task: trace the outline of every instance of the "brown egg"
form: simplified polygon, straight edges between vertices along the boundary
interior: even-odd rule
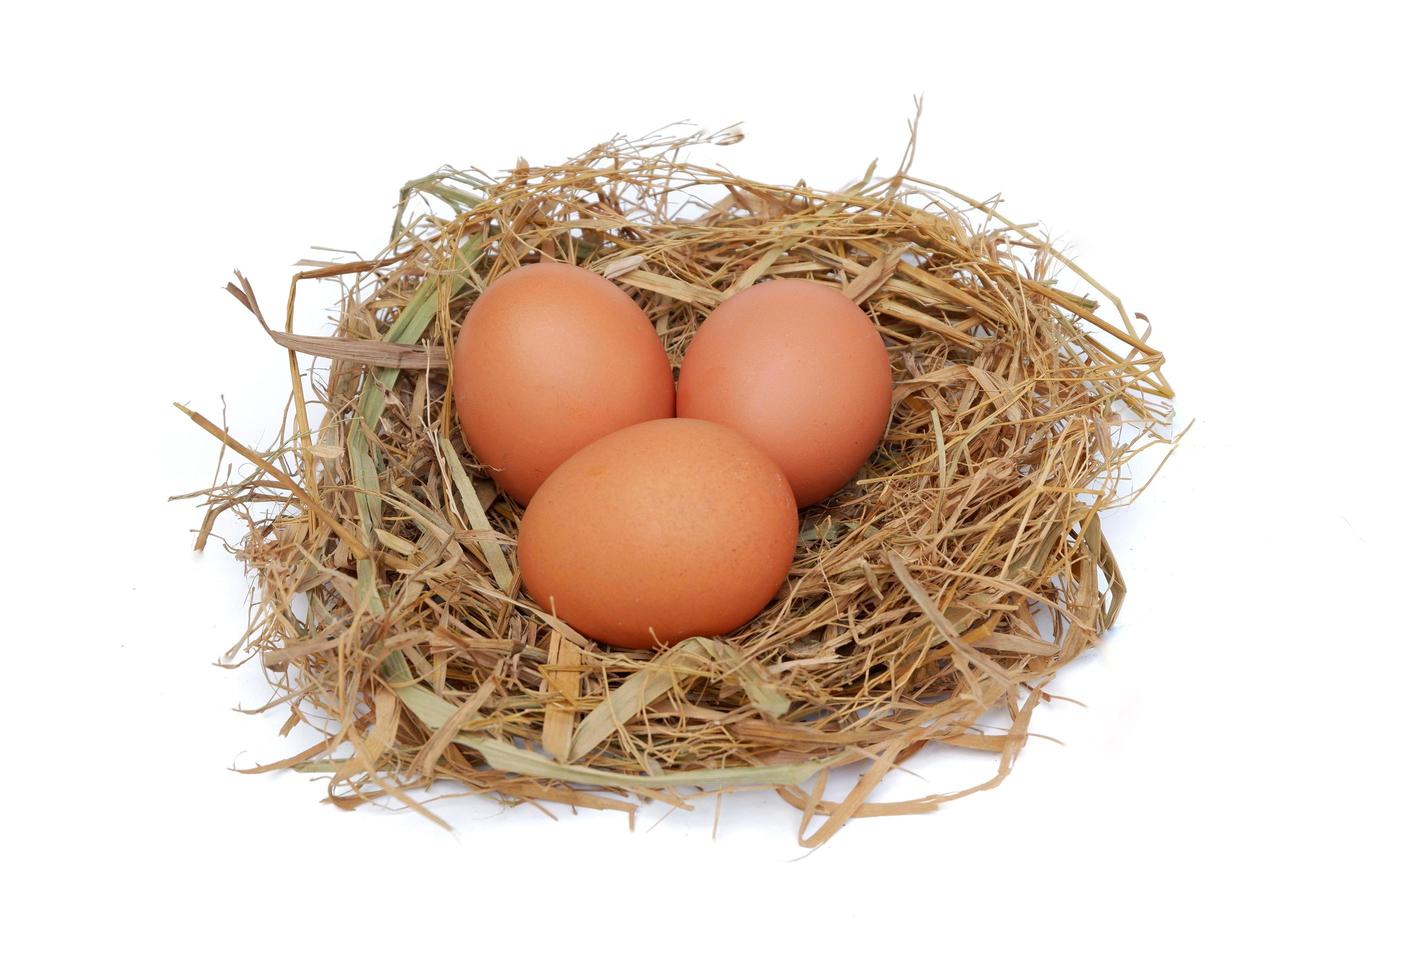
[[[800,507],[819,502],[847,483],[881,442],[890,416],[892,387],[889,360],[881,335],[860,308],[834,287],[803,280],[774,280],[746,288],[723,303],[706,318],[686,352],[679,375],[677,415],[714,421],[740,432],[771,456],[788,478]]]
[[[741,436],[715,424],[698,420],[668,419],[643,423],[612,433],[575,454],[545,481],[523,515],[518,541],[518,558],[526,589],[537,602],[589,637],[617,646],[645,649],[695,635],[712,636],[729,633],[755,616],[777,592],[791,564],[799,525],[795,503],[787,482],[777,466]]]
[[[546,477],[573,453],[606,434],[642,421],[673,416],[675,390],[669,361],[650,321],[626,293],[596,273],[565,264],[545,262],[519,268],[495,280],[474,303],[465,319],[454,353],[454,402],[461,426],[471,449],[504,491],[522,503],[528,501]]]

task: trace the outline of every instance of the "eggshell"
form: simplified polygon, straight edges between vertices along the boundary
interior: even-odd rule
[[[712,636],[729,633],[755,616],[777,592],[791,566],[799,525],[795,503],[786,479],[773,462],[740,435],[710,422],[667,418],[613,432],[575,454],[545,481],[523,515],[518,540],[518,558],[525,588],[538,603],[589,637],[618,647],[647,648],[695,635]]]
[[[635,423],[674,415],[674,385],[669,361],[650,321],[626,293],[596,273],[565,264],[545,262],[514,269],[491,283],[467,313],[454,353],[454,403],[470,449],[508,495],[527,503],[544,479],[573,453],[602,436]]]
[[[892,384],[888,355],[878,331],[860,308],[834,287],[804,280],[781,279],[750,286],[724,302],[705,319],[685,354],[679,375],[677,415],[714,421],[740,432],[771,456],[787,476],[800,506],[817,503],[848,483],[881,441],[891,413]]]

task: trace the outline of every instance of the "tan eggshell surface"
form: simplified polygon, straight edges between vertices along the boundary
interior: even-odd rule
[[[495,280],[474,303],[465,319],[454,353],[454,401],[460,424],[472,451],[508,495],[526,503],[549,474],[572,454],[605,434],[647,420],[672,416],[674,408],[674,387],[669,361],[649,319],[624,291],[593,272],[562,263],[544,262],[515,269]]]
[[[855,475],[882,439],[891,414],[891,372],[885,345],[866,313],[834,287],[804,280],[780,279],[749,286],[720,305],[703,321],[681,364],[677,401],[677,415],[710,420],[738,431],[766,452],[787,475],[800,507],[816,503],[842,487]]]
[[[777,592],[791,566],[799,525],[795,502],[783,473],[760,451],[734,432],[704,420],[670,419],[643,423],[611,433],[572,456],[545,481],[523,515],[518,540],[518,558],[526,589],[538,603],[590,638],[621,647],[648,648],[694,635],[714,636],[729,633],[755,616]]]

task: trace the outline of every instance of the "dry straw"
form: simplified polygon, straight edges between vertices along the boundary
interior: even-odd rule
[[[707,795],[766,786],[801,813],[799,842],[816,846],[854,817],[918,813],[1003,780],[1024,742],[1044,685],[1115,621],[1125,590],[1098,512],[1131,496],[1126,464],[1146,448],[1168,446],[1169,397],[1160,355],[1141,335],[1118,300],[1026,226],[1008,222],[988,204],[907,175],[867,176],[840,191],[761,183],[685,160],[690,148],[738,140],[730,131],[605,143],[557,167],[519,165],[505,176],[444,170],[404,187],[390,245],[377,259],[309,267],[295,277],[283,331],[268,327],[247,281],[229,287],[289,353],[293,417],[277,447],[255,451],[197,413],[187,413],[250,465],[201,494],[208,506],[198,550],[222,513],[242,518],[247,534],[235,552],[253,573],[251,629],[236,647],[258,658],[276,690],[266,708],[289,712],[284,731],[311,725],[325,736],[309,749],[253,771],[287,768],[328,774],[330,800],[345,807],[388,798],[439,820],[426,803],[449,786],[503,800],[634,811],[643,800],[690,808]],[[464,313],[488,281],[525,262],[576,262],[615,280],[646,310],[675,364],[705,314],[727,296],[762,278],[803,277],[834,284],[862,305],[888,343],[895,375],[895,410],[883,444],[854,483],[805,513],[792,571],[774,602],[731,637],[690,639],[662,652],[603,649],[539,609],[520,589],[514,546],[521,509],[499,494],[462,442],[449,397],[449,354]],[[885,775],[929,743],[998,754],[997,774],[979,787],[902,802],[870,800]],[[312,278],[343,283],[333,336],[296,336],[291,327],[297,286]],[[828,773],[860,762],[860,778],[829,797]],[[306,392],[295,352],[321,358]]]

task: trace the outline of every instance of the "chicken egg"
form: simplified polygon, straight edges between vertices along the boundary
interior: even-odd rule
[[[674,386],[670,363],[650,321],[626,293],[598,274],[563,263],[543,262],[516,269],[494,280],[470,308],[454,350],[454,404],[467,444],[503,491],[522,503],[527,502],[550,473],[572,454],[605,434],[643,421],[673,416]]]
[[[845,485],[861,467],[883,437],[890,417],[892,388],[889,358],[881,336],[863,311],[835,287],[805,280],[779,279],[747,287],[718,306],[704,321],[686,352],[679,373],[677,415],[712,421],[738,431],[772,458],[788,478],[800,507],[817,503]]]
[[[573,455],[544,482],[524,513],[518,536],[518,560],[526,590],[538,603],[582,633],[604,643],[631,648],[648,648],[696,635],[711,636],[729,633],[755,616],[777,592],[791,566],[799,525],[795,501],[783,473],[765,454],[741,436],[712,422],[689,419],[649,421],[609,434]]]

